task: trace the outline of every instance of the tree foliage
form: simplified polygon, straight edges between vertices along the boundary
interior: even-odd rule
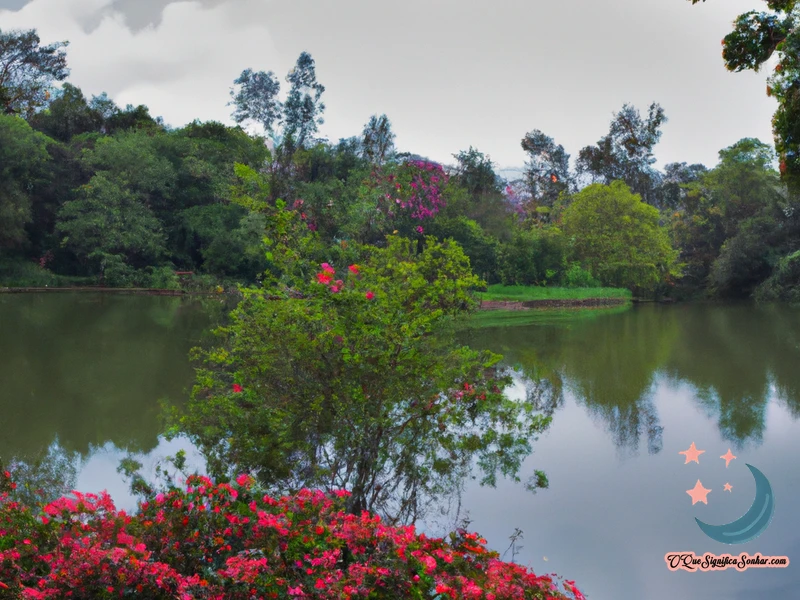
[[[40,39],[35,30],[20,31],[14,30],[0,31],[0,103],[4,114],[18,114],[29,117],[49,99],[52,82],[64,80],[69,74],[64,49],[69,42],[59,42],[44,46],[40,45]]]
[[[261,71],[255,72],[249,68],[244,70],[234,82],[235,87],[229,91],[232,98],[231,104],[235,107],[232,116],[237,125],[249,120],[260,124],[267,133],[274,134],[274,128],[282,119],[282,105],[278,98],[280,83],[272,71],[266,72]]]
[[[791,195],[796,196],[800,188],[800,63],[800,15],[797,10],[796,0],[767,0],[767,5],[771,12],[761,11],[750,11],[739,16],[734,23],[734,30],[723,38],[723,59],[727,69],[733,71],[751,70],[758,71],[766,61],[777,55],[778,62],[768,81],[767,95],[775,97],[779,104],[772,121],[776,150],[780,159],[780,171],[783,179],[788,183]],[[691,0],[695,5],[700,0]]]
[[[284,107],[285,130],[284,135],[286,139],[291,141],[295,147],[304,148],[306,144],[311,142],[313,134],[317,132],[318,128],[324,121],[322,115],[326,105],[320,100],[325,87],[318,82],[316,76],[315,61],[308,52],[302,52],[298,58],[295,66],[286,77],[291,86]]]
[[[579,153],[577,164],[578,172],[588,174],[593,180],[608,184],[616,180],[622,180],[647,203],[653,204],[655,199],[655,189],[660,182],[660,174],[651,166],[656,162],[652,152],[661,135],[661,127],[667,120],[662,107],[656,103],[651,103],[645,119],[633,105],[625,104],[621,110],[613,116],[608,134],[600,139],[596,145],[583,148]]]
[[[484,483],[493,484],[497,474],[516,475],[533,439],[549,422],[524,402],[512,402],[502,393],[510,380],[495,368],[500,357],[457,346],[448,333],[450,322],[475,304],[469,291],[479,284],[458,244],[427,238],[421,249],[406,238],[390,237],[386,248],[350,248],[362,262],[314,263],[324,250],[293,209],[267,204],[248,194],[240,201],[266,211],[268,254],[272,267],[263,289],[249,291],[221,334],[222,344],[198,355],[204,358],[188,412],[179,425],[206,453],[212,473],[229,476],[232,468],[251,469],[264,484],[279,489],[317,488],[351,490],[350,511],[375,510],[395,521],[413,521],[429,500],[452,493],[475,460],[484,472]],[[244,187],[259,182],[256,174],[241,169]]]
[[[0,115],[0,248],[20,247],[26,239],[25,226],[31,221],[32,193],[35,185],[44,178],[45,167],[49,157],[47,151],[47,138],[36,132],[23,120],[12,116]]]
[[[375,165],[379,166],[383,164],[392,157],[395,150],[394,145],[395,135],[391,128],[391,123],[386,115],[383,114],[379,116],[373,115],[365,126],[362,133],[362,140],[361,144],[365,158]]]
[[[538,130],[533,130],[525,135],[521,143],[523,150],[529,155],[525,175],[531,196],[537,206],[552,207],[560,194],[569,191],[572,179],[569,166],[569,156],[561,145],[556,145],[553,139]]]
[[[610,185],[592,184],[576,194],[563,216],[563,225],[565,233],[573,238],[575,255],[587,269],[605,285],[635,289],[651,290],[658,284],[679,274],[676,268],[677,251],[673,251],[667,231],[659,222],[659,213],[655,208],[644,203],[639,195],[632,192],[623,181],[615,181]]]

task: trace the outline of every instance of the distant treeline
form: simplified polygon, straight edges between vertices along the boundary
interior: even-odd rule
[[[4,109],[0,119],[0,285],[57,285],[83,283],[117,286],[179,287],[178,271],[190,271],[203,283],[256,282],[271,263],[262,246],[263,220],[256,206],[241,201],[250,186],[268,187],[266,197],[298,212],[325,245],[358,242],[381,245],[392,231],[423,242],[427,235],[456,240],[469,256],[474,272],[488,282],[510,285],[622,286],[642,295],[745,297],[800,300],[800,213],[775,168],[775,150],[758,140],[744,139],[721,151],[716,168],[676,162],[655,170],[653,152],[667,117],[656,102],[643,114],[628,104],[613,116],[607,136],[580,150],[572,168],[566,149],[538,129],[525,134],[520,143],[529,157],[522,179],[510,182],[499,177],[490,158],[472,147],[457,154],[447,166],[415,154],[396,152],[390,120],[384,115],[371,117],[359,135],[333,143],[316,135],[325,108],[312,57],[304,51],[287,78],[291,86],[283,101],[275,74],[245,70],[234,80],[231,92],[235,127],[197,121],[172,129],[142,105],[120,108],[105,94],[87,99],[79,88],[67,82],[65,43],[42,46],[35,31],[0,31],[0,104]],[[265,136],[250,135],[240,126],[256,124]],[[256,181],[244,166],[261,174]]]

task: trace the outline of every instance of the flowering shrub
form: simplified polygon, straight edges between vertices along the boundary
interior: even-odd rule
[[[411,160],[374,171],[362,191],[362,198],[373,214],[372,226],[384,232],[395,230],[404,235],[413,233],[424,234],[424,228],[420,223],[434,218],[446,204],[445,193],[449,178],[440,164],[419,160]]]
[[[275,282],[260,290],[245,290],[244,298],[220,333],[221,345],[196,353],[203,361],[191,399],[183,414],[176,414],[170,432],[186,434],[206,458],[207,473],[221,480],[239,471],[257,472],[260,484],[282,491],[303,487],[326,490],[349,489],[346,509],[358,515],[365,510],[393,523],[412,522],[439,499],[450,497],[464,477],[473,470],[482,474],[481,483],[494,485],[498,474],[516,478],[535,438],[551,423],[532,403],[510,401],[503,392],[511,380],[497,365],[500,356],[457,346],[450,323],[476,304],[469,291],[481,282],[470,272],[468,260],[456,244],[427,238],[421,253],[410,240],[388,236],[387,247],[364,253],[362,262],[313,262],[301,258],[293,268],[292,295]],[[269,231],[273,256],[284,256],[289,251],[280,248],[281,237]],[[538,472],[531,489],[544,486]]]
[[[133,596],[152,599],[224,599],[279,598],[283,599],[384,598],[455,598],[501,600],[584,598],[572,581],[564,581],[565,594],[550,575],[539,576],[517,565],[502,562],[477,534],[459,530],[446,541],[416,533],[412,526],[392,527],[366,512],[356,516],[342,511],[343,491],[330,494],[304,489],[294,495],[274,499],[258,492],[251,477],[242,474],[232,484],[216,484],[204,476],[190,476],[184,489],[174,487],[143,502],[135,516],[116,510],[108,495],[74,494],[41,507],[26,507],[12,500],[8,491],[0,494],[0,598],[48,599],[53,598],[94,599]],[[8,473],[0,477],[8,483]]]

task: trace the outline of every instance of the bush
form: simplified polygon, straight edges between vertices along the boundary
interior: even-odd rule
[[[161,267],[149,267],[149,281],[148,285],[150,288],[172,290],[177,290],[181,289],[181,283],[172,266],[165,266]]]
[[[743,297],[750,296],[758,285],[767,279],[775,260],[772,255],[775,251],[774,239],[777,226],[772,217],[755,217],[744,222],[736,235],[726,240],[722,247],[719,255],[713,263],[708,279],[712,292],[718,296],[731,297]]]
[[[500,280],[497,274],[497,266],[498,240],[485,233],[478,223],[463,216],[454,218],[434,220],[428,228],[428,233],[442,239],[450,238],[457,242],[469,258],[473,273],[489,283],[496,283]]]
[[[499,277],[503,285],[546,285],[559,277],[565,267],[568,250],[567,240],[559,229],[550,228],[530,231],[517,230],[509,243],[501,245],[498,258]]]
[[[561,286],[569,288],[595,288],[600,287],[600,282],[587,270],[582,268],[579,262],[573,262],[569,267],[562,275],[561,282]]]
[[[758,301],[786,301],[794,303],[800,303],[800,250],[784,257],[779,261],[769,278],[757,288],[754,295]]]
[[[479,535],[460,530],[446,541],[416,533],[413,527],[390,527],[368,513],[349,515],[342,510],[343,491],[329,495],[304,489],[294,495],[273,499],[253,487],[253,478],[241,474],[234,483],[215,483],[206,477],[190,476],[184,489],[173,487],[149,497],[132,516],[116,509],[108,495],[74,494],[46,505],[29,507],[13,501],[9,472],[0,475],[0,598],[48,599],[69,597],[78,600],[132,596],[158,600],[281,598],[350,598],[359,596],[379,599],[418,598],[557,599],[584,599],[572,581],[564,581],[565,595],[551,576],[538,576],[523,567],[502,562]]]
[[[56,274],[34,262],[18,259],[0,260],[0,287],[62,287],[81,284],[94,283],[94,278],[69,277]]]

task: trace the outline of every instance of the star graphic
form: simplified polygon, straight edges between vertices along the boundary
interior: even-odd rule
[[[726,468],[727,468],[731,460],[732,460],[738,457],[733,455],[730,449],[729,448],[726,454],[721,456],[720,458],[724,459],[726,462]]]
[[[727,482],[724,486],[724,491],[727,491],[732,492],[732,486],[728,483]]]
[[[702,502],[708,505],[707,498],[707,494],[712,491],[703,487],[699,479],[698,479],[696,484],[694,488],[685,492],[690,495],[692,499],[692,506],[698,502]]]
[[[688,464],[688,463],[693,461],[699,464],[699,455],[705,452],[704,450],[698,450],[696,447],[694,441],[688,450],[679,452],[679,454],[683,454],[687,456],[684,464]]]

